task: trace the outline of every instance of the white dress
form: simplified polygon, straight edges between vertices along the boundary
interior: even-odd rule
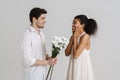
[[[96,80],[94,78],[93,71],[91,63],[90,56],[89,57],[90,50],[87,50],[85,48],[79,57],[75,59],[73,57],[73,53],[72,55],[73,51],[71,54],[69,64],[67,76],[67,80]],[[81,37],[83,34],[80,36]]]

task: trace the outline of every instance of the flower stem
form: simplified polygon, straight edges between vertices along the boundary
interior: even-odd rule
[[[49,70],[47,74],[46,80],[48,79],[50,71],[52,67],[51,65],[49,68]]]
[[[54,65],[52,65],[51,75],[50,76],[50,80],[52,79],[52,77]]]

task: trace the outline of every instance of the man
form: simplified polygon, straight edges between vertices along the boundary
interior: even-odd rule
[[[29,27],[26,31],[24,35],[23,42],[24,59],[24,61],[26,68],[26,79],[24,80],[45,80],[46,74],[45,76],[46,69],[46,65],[54,65],[56,63],[56,59],[50,58],[47,53],[46,51],[45,42],[45,37],[42,31],[42,30],[44,27],[44,25],[46,21],[46,17],[47,11],[43,9],[35,7],[36,8],[33,8],[30,12],[29,16],[31,24],[31,26],[29,26]]]

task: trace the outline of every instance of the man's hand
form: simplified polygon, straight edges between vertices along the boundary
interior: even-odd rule
[[[47,61],[48,65],[52,65],[56,64],[57,60],[56,58],[49,58]]]

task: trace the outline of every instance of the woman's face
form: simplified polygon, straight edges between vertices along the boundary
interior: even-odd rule
[[[80,23],[79,19],[74,19],[72,25],[72,29],[73,33],[76,29],[80,29],[83,28],[83,24]]]

